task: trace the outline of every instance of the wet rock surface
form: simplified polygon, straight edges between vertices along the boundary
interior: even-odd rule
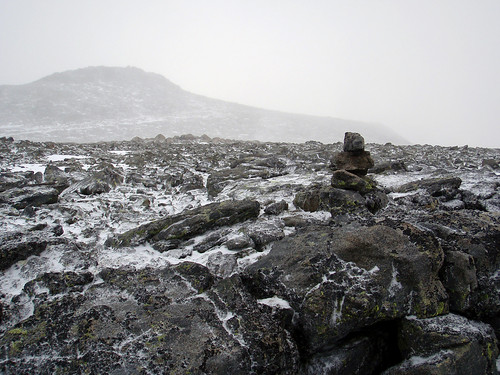
[[[253,374],[449,374],[496,374],[498,370],[498,336],[500,332],[500,197],[499,150],[459,147],[378,145],[364,142],[364,138],[351,132],[342,142],[326,145],[316,141],[300,144],[241,142],[190,135],[93,144],[38,143],[1,138],[0,190],[0,372],[7,373]]]

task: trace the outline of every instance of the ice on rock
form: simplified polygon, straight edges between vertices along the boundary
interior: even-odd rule
[[[170,271],[184,263],[194,265],[218,281],[237,279],[280,244],[301,235],[312,227],[341,227],[347,223],[369,226],[405,219],[427,234],[430,229],[412,221],[414,213],[432,216],[445,206],[450,214],[471,212],[477,217],[499,211],[498,171],[480,167],[481,159],[499,159],[498,150],[449,149],[423,146],[366,145],[375,162],[402,160],[409,170],[385,171],[373,176],[379,187],[393,199],[380,215],[367,213],[361,218],[344,214],[333,218],[330,211],[305,212],[293,204],[296,194],[317,185],[330,185],[332,170],[328,168],[332,155],[343,148],[341,144],[325,145],[320,143],[284,144],[216,141],[187,137],[183,139],[164,139],[92,144],[40,144],[18,141],[6,146],[0,162],[0,171],[17,174],[22,185],[40,184],[34,180],[23,180],[29,171],[43,173],[48,162],[65,172],[72,183],[81,181],[103,162],[121,169],[125,180],[107,192],[85,196],[71,189],[59,195],[57,203],[41,205],[25,212],[10,206],[8,202],[0,203],[0,229],[5,232],[24,232],[40,224],[62,227],[59,245],[51,245],[39,255],[19,261],[0,273],[0,307],[3,311],[2,332],[7,331],[33,314],[41,298],[56,299],[62,296],[51,296],[41,283],[33,288],[34,296],[28,295],[24,285],[48,273],[91,273],[94,277],[92,283],[77,292],[91,302],[81,310],[100,304],[137,302],[135,297],[123,289],[115,294],[98,275],[104,270],[139,272],[149,269]],[[175,243],[161,252],[148,243],[137,246],[114,248],[104,245],[107,239],[145,224],[211,203],[246,198],[259,201],[261,209],[259,216],[234,225],[225,225]],[[366,269],[340,259],[336,260],[335,273],[328,264],[332,259],[317,263],[319,272],[303,293],[306,299],[327,290],[336,291],[329,305],[334,307],[326,315],[326,328],[340,327],[349,315],[346,306],[352,296],[362,296],[359,301],[369,300],[377,291],[370,287],[372,281],[387,273],[384,283],[391,298],[401,293],[404,276],[400,268],[373,262]],[[443,176],[460,177],[463,181],[460,189],[472,192],[484,203],[487,211],[465,209],[452,199],[448,205],[434,206],[427,212],[425,206],[410,206],[426,192],[395,193],[391,191],[408,182]],[[242,310],[225,307],[209,293],[200,292],[183,281],[182,286],[194,294],[190,298],[206,299],[215,310],[213,315],[230,337],[246,348],[252,344],[243,337]],[[298,310],[297,302],[286,293],[274,291],[248,297],[260,312],[275,316],[288,316],[292,307]],[[207,182],[213,173],[230,169],[233,161],[244,168],[269,168],[268,177],[252,177],[224,181],[224,187],[215,197],[207,193]],[[142,342],[154,334],[148,327],[135,335],[126,335],[116,340],[113,347],[118,353],[138,343],[143,347],[142,358],[148,358],[149,347]],[[482,322],[467,323],[458,314],[446,317],[449,333],[466,331],[472,335],[486,331]],[[446,350],[428,356],[416,355],[406,360],[409,365],[438,362],[449,354]],[[264,215],[264,207],[280,201],[287,202],[288,210]],[[326,354],[322,369],[336,368],[343,364],[335,356]],[[266,167],[258,164],[273,157],[281,160],[276,166]],[[449,233],[456,237],[469,235],[461,228],[449,228]],[[438,315],[431,328],[439,333],[444,329]],[[487,275],[489,281],[496,286],[499,278],[498,270]],[[187,174],[198,182],[194,188],[181,180]],[[418,298],[410,292],[408,312],[413,313],[413,298]],[[359,141],[346,152],[359,152],[362,148]],[[178,184],[172,184],[172,175],[181,177]],[[284,275],[283,282],[291,284],[292,277]],[[500,357],[494,362],[500,372]],[[361,333],[364,327],[357,327],[356,333]]]
[[[272,297],[263,299],[258,299],[257,302],[261,304],[266,305],[273,308],[284,309],[291,309],[289,302],[283,299],[276,296]]]

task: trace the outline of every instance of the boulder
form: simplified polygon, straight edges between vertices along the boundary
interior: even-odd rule
[[[244,231],[252,240],[257,250],[262,250],[264,246],[270,243],[281,239],[285,237],[283,229],[283,225],[277,222],[273,221],[268,221],[263,223],[251,225],[246,227]]]
[[[106,165],[101,169],[88,178],[80,182],[79,192],[84,195],[91,195],[104,193],[108,192],[115,187],[123,182],[124,178],[122,174],[117,169],[110,165]]]
[[[214,172],[208,176],[207,183],[206,187],[210,196],[214,197],[218,195],[230,181],[236,181],[244,179],[253,178],[261,178],[265,179],[271,177],[272,175],[268,169],[266,168],[255,169],[242,166],[238,166],[238,167],[230,169],[225,169],[218,171]]]
[[[62,170],[56,166],[52,164],[50,164],[46,166],[44,173],[44,178],[45,182],[64,184],[68,184],[68,175]]]
[[[464,317],[452,314],[426,319],[420,319],[413,317],[409,317],[402,320],[399,335],[400,349],[405,361],[383,372],[384,375],[406,374],[441,374],[474,375],[497,374],[496,360],[499,353],[495,336],[492,328],[486,324],[469,320]]]
[[[214,203],[203,206],[148,223],[111,238],[106,241],[106,245],[115,247],[134,246],[144,243],[148,241],[153,243],[159,241],[184,241],[203,233],[210,229],[220,228],[219,227],[232,225],[258,216],[260,212],[260,204],[256,201],[243,200],[239,201],[226,201]]]
[[[0,270],[4,270],[7,269],[19,260],[23,260],[32,255],[38,255],[46,249],[48,242],[37,235],[33,235],[27,236],[26,233],[20,232],[1,233],[0,250]]]
[[[200,242],[196,243],[193,247],[193,250],[198,252],[203,253],[209,250],[214,247],[222,245],[223,243],[227,241],[227,236],[231,231],[226,228],[221,228],[223,229],[216,230],[207,235],[202,238]]]
[[[408,183],[401,186],[394,191],[401,193],[405,193],[421,189],[425,190],[429,194],[434,197],[438,197],[443,196],[452,198],[458,193],[458,189],[463,181],[458,177],[439,177],[437,178],[425,179]]]
[[[45,184],[40,185],[26,186],[22,188],[13,188],[0,193],[0,203],[7,203],[18,209],[23,209],[29,206],[33,206],[37,207],[43,205],[57,203],[59,195],[65,186]]]
[[[343,169],[334,171],[331,179],[331,183],[332,187],[341,189],[350,190],[356,191],[363,195],[375,189],[376,182],[366,177],[363,178],[358,176]]]
[[[255,247],[255,244],[248,234],[241,232],[227,240],[224,244],[230,250],[238,250],[250,247],[252,248]]]
[[[80,292],[83,290],[84,286],[90,284],[94,279],[94,275],[89,272],[78,273],[71,271],[66,272],[52,272],[43,274],[25,284],[23,289],[29,296],[35,296],[39,290],[47,290],[50,294],[54,295],[71,292]]]
[[[285,168],[287,164],[286,163],[285,161],[275,156],[270,157],[258,160],[256,163],[257,166],[267,167],[268,168],[281,169]]]
[[[309,227],[272,245],[271,252],[247,268],[247,284],[257,298],[276,296],[287,301],[297,314],[293,325],[304,342],[305,350],[309,353],[326,350],[352,332],[358,332],[376,323],[391,320],[413,314],[424,318],[448,312],[447,296],[438,276],[442,251],[437,242],[426,248],[419,248],[400,232],[383,225],[368,227],[348,225],[339,228],[319,227]]]
[[[336,169],[342,169],[360,176],[366,175],[368,170],[374,166],[374,162],[369,152],[363,150],[362,152],[354,154],[347,152],[340,152],[336,154],[333,160],[333,164],[335,165]]]
[[[386,162],[378,163],[371,168],[370,168],[368,172],[370,173],[379,174],[386,172],[404,172],[408,171],[407,167],[403,161],[388,161]]]
[[[166,188],[172,188],[179,187],[181,192],[185,192],[190,191],[196,189],[200,189],[204,188],[204,181],[202,176],[194,173],[187,169],[180,169],[180,170],[168,173],[165,177]]]
[[[453,311],[477,320],[488,320],[500,315],[500,276],[498,271],[500,267],[500,214],[471,210],[462,210],[451,212],[439,211],[430,216],[417,218],[421,224],[431,229],[441,242],[445,255],[445,262],[441,273],[441,277],[450,297],[450,304],[453,308]]]
[[[388,205],[389,200],[386,194],[383,192],[379,190],[375,190],[366,194],[364,197],[366,202],[365,204],[368,210],[373,214],[374,214]]]
[[[0,173],[0,192],[2,192],[14,188],[21,188],[27,185],[38,183],[40,183],[35,175],[32,171],[27,172],[4,172]]]
[[[359,133],[351,132],[346,132],[344,138],[343,151],[346,152],[350,152],[354,153],[359,152],[363,152],[365,148],[365,143],[364,139]]]
[[[357,192],[326,186],[320,186],[316,185],[308,188],[304,191],[297,193],[293,202],[295,206],[309,212],[322,211],[330,211],[333,215],[349,213],[359,213],[368,212],[365,206],[366,200]]]
[[[441,279],[450,297],[450,310],[461,312],[469,310],[471,307],[471,293],[474,293],[478,286],[477,275],[477,271],[475,265],[474,258],[470,255],[460,251],[448,251],[446,254],[445,261],[442,273]]]
[[[42,226],[41,228],[36,228],[33,230],[13,232],[5,232],[0,234],[0,271],[5,270],[20,260],[24,260],[34,255],[40,255],[49,245],[53,245],[65,243],[64,239],[57,236],[61,234],[53,227]]]
[[[68,187],[63,193],[63,195],[69,194],[76,191],[84,195],[95,195],[109,192],[124,181],[122,171],[116,168],[111,164],[104,163],[104,164],[99,165],[91,172],[89,176],[78,182]]]
[[[481,163],[481,166],[484,167],[489,167],[493,169],[500,169],[498,161],[494,159],[483,159]]]
[[[286,201],[282,200],[279,202],[273,203],[267,206],[264,210],[265,213],[269,215],[278,215],[287,210],[288,210],[288,204]]]

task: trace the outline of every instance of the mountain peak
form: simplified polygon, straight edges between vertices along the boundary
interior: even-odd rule
[[[84,68],[55,73],[34,82],[43,83],[70,84],[77,84],[97,82],[111,82],[121,84],[142,84],[161,83],[179,89],[181,88],[174,84],[163,76],[159,74],[147,72],[139,68],[130,66],[124,67],[91,66]]]
[[[95,66],[56,73],[26,85],[0,86],[0,135],[39,141],[57,141],[88,142],[132,139],[136,136],[153,137],[160,133],[166,136],[173,136],[187,133],[244,140],[299,142],[315,140],[327,143],[341,141],[346,131],[356,131],[365,135],[368,142],[386,143],[408,143],[385,126],[339,119],[286,113],[256,108],[209,98],[187,92],[159,74],[149,73],[134,67],[115,67]]]

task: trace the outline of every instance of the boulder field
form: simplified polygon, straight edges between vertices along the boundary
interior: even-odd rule
[[[499,373],[500,301],[500,150],[459,147],[378,145],[367,143],[358,133],[347,133],[343,143],[325,145],[316,141],[299,144],[246,142],[188,136],[90,144],[39,143],[0,138],[0,373],[9,374],[350,374],[495,374]]]

